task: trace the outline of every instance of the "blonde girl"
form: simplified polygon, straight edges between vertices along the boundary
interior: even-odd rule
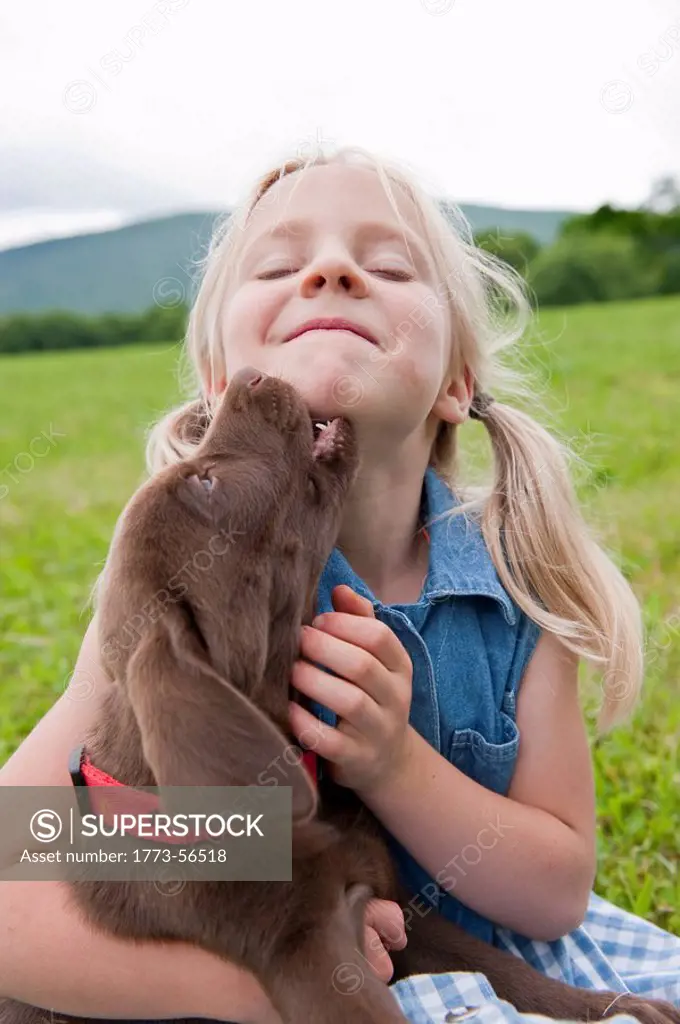
[[[350,416],[357,431],[363,461],[319,588],[318,617],[302,634],[292,684],[312,702],[312,711],[291,703],[291,727],[301,743],[315,748],[335,781],[355,789],[382,822],[413,899],[406,909],[375,901],[366,919],[371,968],[390,980],[389,947],[408,941],[409,915],[439,912],[568,982],[676,1000],[679,1006],[680,941],[595,896],[595,804],[593,775],[576,680],[582,659],[601,680],[600,726],[607,728],[625,717],[637,699],[643,672],[640,610],[626,579],[591,534],[579,510],[568,469],[569,450],[525,411],[533,395],[511,357],[531,318],[523,280],[506,265],[477,249],[462,214],[443,211],[407,170],[355,147],[331,154],[288,160],[262,177],[231,218],[216,226],[189,321],[185,346],[193,376],[188,400],[153,426],[146,449],[149,472],[191,455],[233,374],[247,364],[295,384],[316,417]],[[277,1016],[253,977],[189,946],[130,945],[87,932],[57,883],[0,886],[0,991],[69,1014],[155,1019],[183,1015],[275,1023]],[[3,784],[68,784],[67,754],[93,717],[106,685],[95,640],[96,612],[75,665],[97,681],[93,701],[59,700],[10,759],[0,777]],[[491,995],[482,978],[450,975],[398,982],[392,990],[413,1020],[437,1019],[477,991],[480,1002]],[[473,487],[460,471],[460,433],[472,418],[484,424],[494,461],[489,484]],[[87,960],[70,954],[87,946]]]

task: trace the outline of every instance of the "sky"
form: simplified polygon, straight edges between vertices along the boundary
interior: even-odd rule
[[[456,202],[525,208],[592,209],[604,202],[632,206],[645,201],[655,177],[680,173],[680,6],[676,0],[574,0],[564,5],[535,0],[346,0],[341,4],[293,0],[284,4],[268,0],[118,0],[114,5],[78,0],[21,0],[0,12],[0,247],[117,224],[167,212],[223,209],[242,199],[260,173],[291,155],[354,143],[407,165],[433,194]]]

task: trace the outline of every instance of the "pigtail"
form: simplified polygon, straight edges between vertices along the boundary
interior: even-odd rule
[[[190,458],[205,434],[213,416],[213,411],[206,398],[200,396],[173,409],[154,424],[148,433],[146,447],[146,465],[148,473],[152,475],[164,467]]]
[[[526,413],[494,400],[484,393],[476,395],[470,413],[486,425],[493,450],[495,475],[494,486],[486,502],[481,521],[482,532],[502,583],[516,602],[539,626],[558,635],[569,650],[600,667],[603,674],[602,698],[597,726],[604,731],[624,718],[636,703],[643,679],[643,627],[640,606],[624,575],[595,539],[580,512],[569,469],[570,450]]]

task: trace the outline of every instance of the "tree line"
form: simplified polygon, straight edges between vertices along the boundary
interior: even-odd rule
[[[607,204],[589,214],[572,216],[563,222],[553,243],[542,247],[530,234],[519,232],[501,234],[493,230],[475,235],[476,244],[513,266],[527,281],[533,301],[537,306],[567,305],[588,302],[601,302],[680,293],[680,206],[666,213],[641,208],[636,210],[616,209]]]
[[[0,353],[49,351],[70,348],[108,347],[149,342],[169,342],[180,341],[184,335],[188,313],[187,305],[179,304],[172,307],[153,306],[139,314],[120,314],[108,313],[94,316],[55,310],[37,314],[13,314],[0,318]]]

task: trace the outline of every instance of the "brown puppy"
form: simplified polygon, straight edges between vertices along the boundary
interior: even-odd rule
[[[189,941],[254,971],[285,1022],[397,1024],[405,1019],[388,987],[363,965],[364,907],[370,895],[406,903],[412,894],[402,891],[377,822],[353,792],[326,779],[317,791],[304,765],[284,755],[294,746],[288,724],[289,679],[299,651],[300,627],[315,615],[318,579],[337,538],[345,498],[358,470],[359,456],[352,424],[339,418],[317,436],[300,394],[289,384],[246,367],[235,376],[194,458],[158,473],[134,494],[116,525],[99,596],[102,661],[114,683],[97,727],[84,739],[91,761],[128,786],[256,786],[269,765],[284,758],[293,806],[293,882],[191,881],[170,900],[149,881],[83,881],[72,884],[76,899],[95,925],[125,938]],[[464,970],[483,971],[499,995],[522,1011],[582,1020],[601,1018],[606,1012],[630,1012],[644,1022],[680,1024],[680,1013],[668,1004],[572,988],[541,975],[519,959],[475,939],[434,912],[410,923],[407,948],[392,954],[396,979],[412,974]],[[43,1012],[12,1001],[0,1003],[0,1020],[6,1024],[37,1024]],[[363,974],[363,985],[350,997],[334,984],[339,966],[350,964]],[[204,568],[182,573],[198,552],[210,553]]]

